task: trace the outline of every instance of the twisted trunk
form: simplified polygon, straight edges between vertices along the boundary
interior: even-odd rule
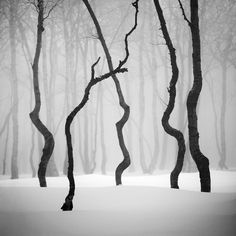
[[[178,130],[172,127],[169,123],[169,119],[172,112],[174,108],[175,103],[176,91],[176,84],[178,80],[179,71],[178,70],[176,59],[175,48],[174,48],[167,29],[166,24],[162,10],[158,0],[154,0],[154,2],[156,9],[161,25],[161,29],[168,48],[170,54],[172,73],[172,77],[169,86],[168,90],[169,94],[169,101],[166,109],[163,115],[162,120],[162,125],[165,131],[176,139],[178,143],[178,150],[177,161],[175,167],[171,173],[170,179],[171,187],[174,188],[179,188],[178,183],[178,176],[182,169],[185,151],[185,143],[183,134]]]
[[[211,192],[211,182],[210,177],[209,162],[208,158],[204,156],[200,150],[199,143],[199,136],[197,118],[197,114],[196,109],[198,100],[202,87],[202,82],[201,59],[200,36],[199,28],[198,5],[198,0],[190,0],[191,19],[190,26],[192,38],[192,46],[193,50],[192,54],[193,66],[193,77],[194,75],[193,85],[188,95],[187,101],[188,121],[189,137],[190,151],[191,155],[197,166],[199,173],[200,177],[201,189],[202,192]]]
[[[35,106],[32,112],[29,114],[32,122],[41,134],[43,135],[44,139],[44,145],[43,152],[39,166],[38,173],[39,182],[41,187],[45,187],[47,186],[45,177],[47,165],[50,158],[52,154],[54,147],[54,139],[52,134],[42,122],[39,117],[39,114],[41,105],[41,101],[39,85],[38,72],[38,67],[41,50],[42,44],[42,34],[44,30],[43,21],[44,23],[44,1],[42,0],[38,0],[38,14],[37,37],[37,41],[35,54],[33,63],[32,67],[33,73],[33,83],[35,99]]]
[[[130,107],[126,104],[120,84],[119,80],[115,74],[111,74],[112,78],[115,84],[120,106],[121,106],[124,112],[122,117],[116,124],[117,133],[118,137],[119,145],[123,154],[123,160],[118,166],[116,169],[115,173],[116,185],[118,185],[122,184],[121,177],[123,172],[130,164],[130,156],[127,148],[124,141],[123,132],[123,128],[129,117],[130,111]],[[86,6],[93,21],[97,31],[98,37],[102,45],[104,52],[106,56],[108,67],[110,71],[110,72],[114,71],[112,60],[107,46],[101,30],[100,26],[94,13],[88,1],[89,0],[83,0],[83,1]],[[120,60],[120,64],[123,63],[123,64],[127,61],[129,54],[127,40],[128,37],[133,31],[136,27],[137,23],[138,3],[138,1],[137,0],[133,5],[136,9],[135,21],[135,25],[128,34],[126,34],[125,40],[126,52],[126,56],[124,60],[121,62]]]
[[[103,80],[108,78],[115,73],[122,73],[126,71],[127,71],[127,69],[119,67],[118,67],[112,71],[103,75],[99,77],[94,78],[94,68],[95,66],[98,62],[100,58],[92,65],[91,70],[91,78],[85,90],[84,95],[79,105],[76,107],[74,109],[68,116],[66,120],[65,128],[65,132],[67,144],[68,164],[68,168],[67,175],[69,182],[69,192],[66,198],[65,197],[65,202],[61,208],[64,211],[71,211],[73,208],[73,199],[75,191],[75,184],[73,172],[74,167],[73,152],[72,140],[70,128],[74,118],[79,111],[84,107],[89,99],[89,96],[91,88],[99,82]]]

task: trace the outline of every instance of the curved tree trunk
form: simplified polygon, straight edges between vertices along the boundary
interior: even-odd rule
[[[185,20],[187,21],[191,31],[193,53],[192,51],[193,71],[193,77],[194,75],[193,85],[188,95],[187,102],[188,121],[189,139],[190,151],[191,155],[197,166],[199,173],[200,177],[201,189],[202,192],[211,192],[211,182],[209,166],[209,162],[208,158],[204,156],[200,150],[199,143],[199,136],[197,118],[197,111],[196,113],[197,104],[202,87],[202,82],[201,59],[201,52],[200,35],[199,28],[198,5],[198,0],[190,0],[191,21],[188,20],[185,14],[182,4],[180,0],[178,0]]]
[[[130,111],[130,107],[126,104],[120,84],[119,80],[115,74],[114,75],[113,73],[112,78],[115,84],[116,89],[118,96],[120,106],[121,106],[124,111],[122,118],[116,123],[117,134],[120,147],[123,154],[123,161],[120,163],[116,169],[115,173],[116,185],[118,185],[122,184],[121,177],[123,172],[130,164],[130,156],[127,148],[124,141],[123,132],[123,128],[129,117]],[[87,0],[83,0],[83,1],[87,8],[95,25],[97,31],[98,37],[101,43],[106,56],[107,61],[110,72],[114,70],[111,56],[110,54],[104,38],[99,24],[95,15],[88,1]],[[126,48],[126,57],[123,63],[127,61],[129,54],[128,48],[127,41],[128,36],[133,32],[137,25],[138,2],[138,0],[133,3],[133,5],[136,9],[135,20],[135,25],[132,29],[128,34],[127,33],[125,38]]]
[[[168,90],[169,94],[169,102],[165,111],[162,118],[162,124],[164,129],[168,134],[172,136],[177,140],[179,149],[178,148],[178,152],[177,161],[174,169],[171,173],[170,180],[172,189],[173,188],[179,188],[178,183],[178,176],[182,169],[185,151],[185,143],[183,134],[178,130],[173,128],[169,123],[170,114],[171,114],[174,108],[175,103],[176,91],[176,85],[178,78],[179,73],[176,60],[175,48],[174,48],[167,29],[166,24],[161,7],[158,0],[154,0],[154,2],[156,9],[161,25],[161,29],[169,51],[170,55],[172,71],[172,76]]]
[[[75,184],[73,172],[74,167],[73,154],[72,138],[71,135],[70,128],[74,118],[79,111],[84,107],[89,99],[89,96],[91,88],[99,82],[110,77],[112,74],[117,73],[122,73],[127,71],[127,69],[125,68],[121,68],[121,66],[119,66],[115,69],[114,70],[99,77],[94,78],[94,68],[98,62],[100,58],[92,65],[91,70],[91,78],[85,90],[84,95],[80,103],[69,115],[66,120],[65,129],[66,139],[67,143],[68,163],[68,168],[67,175],[69,182],[70,186],[69,187],[69,192],[65,200],[65,202],[61,208],[64,211],[69,211],[73,209],[73,200],[75,189]]]
[[[200,40],[199,26],[198,9],[198,0],[191,0],[190,4],[191,12],[191,28],[190,26],[192,37],[192,43],[193,51],[192,55],[193,63],[193,73],[194,77],[193,86],[188,95],[187,101],[188,117],[189,136],[190,150],[192,156],[197,166],[200,175],[201,189],[202,192],[210,192],[211,190],[210,172],[209,167],[209,162],[208,158],[203,155],[200,150],[199,143],[199,136],[197,122],[197,117],[196,108],[198,100],[202,87],[201,59]]]
[[[33,82],[34,88],[35,102],[35,106],[33,110],[29,115],[30,115],[31,120],[40,133],[43,135],[44,139],[44,145],[43,152],[39,166],[38,173],[39,182],[41,187],[45,187],[47,186],[45,177],[47,165],[50,158],[52,154],[54,147],[54,139],[52,134],[42,122],[39,117],[39,115],[41,104],[41,100],[39,87],[38,72],[38,67],[41,50],[42,44],[42,34],[44,30],[43,21],[44,23],[44,1],[42,0],[38,0],[38,14],[37,37],[37,41],[35,54],[33,63],[32,67],[33,73]]]
[[[77,113],[84,107],[87,102],[89,98],[90,89],[96,84],[101,81],[110,77],[117,73],[123,73],[129,71],[125,68],[123,68],[123,66],[127,61],[129,56],[128,43],[128,36],[133,32],[137,25],[137,20],[138,6],[136,6],[134,2],[133,5],[136,9],[135,20],[135,24],[130,31],[126,34],[125,39],[125,49],[126,53],[125,58],[121,61],[120,61],[118,66],[114,69],[108,73],[101,75],[103,76],[97,77],[95,79],[94,73],[95,75],[94,69],[100,58],[91,66],[91,78],[85,90],[84,95],[81,102],[80,103],[69,115],[66,120],[65,128],[65,132],[67,141],[68,161],[68,170],[67,175],[69,182],[69,192],[66,198],[65,197],[65,202],[61,208],[64,211],[71,211],[73,208],[73,200],[75,189],[75,184],[73,172],[74,165],[73,158],[73,150],[71,136],[70,128],[73,120]],[[91,16],[93,18],[94,16],[96,20],[96,18],[88,2],[84,0],[83,0],[89,11],[93,13]]]

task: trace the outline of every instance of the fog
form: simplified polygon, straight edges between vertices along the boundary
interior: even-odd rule
[[[141,0],[139,4],[138,26],[129,39],[130,56],[125,66],[129,72],[117,74],[125,100],[130,107],[130,116],[124,127],[124,139],[130,154],[132,164],[124,173],[144,173],[144,167],[151,165],[152,173],[173,169],[176,161],[178,147],[176,140],[165,132],[161,124],[161,119],[168,102],[168,85],[171,78],[171,67],[169,55],[160,27],[159,20],[152,1]],[[49,166],[60,174],[63,173],[64,163],[67,156],[65,129],[66,117],[80,102],[91,76],[91,67],[100,55],[101,59],[95,69],[96,77],[108,72],[105,56],[90,16],[82,1],[61,1],[54,7],[55,1],[47,1],[45,10],[50,15],[45,19],[39,67],[39,82],[42,99],[40,117],[55,137],[55,147]],[[32,175],[32,166],[37,170],[42,153],[43,143],[42,136],[32,124],[29,115],[34,106],[32,65],[36,46],[37,34],[37,11],[33,4],[23,0],[17,1],[0,0],[0,77],[1,81],[0,92],[0,132],[0,174],[12,176],[11,164],[13,160],[17,163],[19,175]],[[201,150],[209,159],[211,169],[220,169],[219,162],[222,157],[226,158],[225,165],[231,170],[236,168],[235,152],[236,128],[235,124],[236,116],[236,5],[236,1],[201,0],[199,10],[202,61],[203,85],[197,108]],[[115,124],[123,114],[112,79],[108,78],[92,87],[88,103],[76,116],[71,128],[75,162],[74,171],[81,174],[98,173],[113,173],[123,157],[119,146]],[[176,51],[179,74],[175,106],[170,118],[170,124],[184,133],[186,145],[188,148],[188,133],[186,99],[193,82],[192,67],[192,45],[189,27],[182,14],[177,1],[160,1],[162,6],[168,29]],[[115,66],[122,60],[125,54],[124,37],[133,25],[135,12],[129,0],[100,0],[90,2],[98,19]],[[183,171],[195,171],[195,167],[187,147]],[[182,1],[188,18],[189,16],[189,1]],[[55,172],[50,172],[49,175],[55,175]]]

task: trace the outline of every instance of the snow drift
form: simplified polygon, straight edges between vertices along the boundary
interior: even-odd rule
[[[197,174],[181,174],[180,185],[183,189],[188,189],[192,190],[177,190],[168,188],[169,175],[145,176],[124,176],[124,186],[114,187],[114,177],[96,175],[80,176],[76,177],[77,188],[74,200],[74,208],[72,212],[62,212],[60,208],[67,193],[67,181],[66,177],[54,178],[48,178],[48,188],[38,188],[38,179],[0,180],[0,231],[2,236],[20,236],[79,235],[83,236],[90,235],[102,236],[109,235],[135,236],[178,235],[184,236],[221,235],[233,236],[236,232],[236,173],[213,171],[212,176],[213,193],[202,193],[198,191],[199,187]]]

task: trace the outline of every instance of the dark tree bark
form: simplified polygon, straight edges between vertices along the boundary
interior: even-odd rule
[[[44,8],[45,8],[43,0],[38,0],[38,6],[37,4],[38,12],[37,38],[36,49],[33,63],[32,67],[33,73],[33,83],[35,99],[35,106],[32,112],[29,114],[32,122],[41,134],[43,135],[44,139],[44,143],[43,152],[39,166],[38,170],[38,174],[39,182],[41,187],[46,187],[47,185],[45,176],[48,162],[52,154],[54,147],[54,139],[52,134],[42,122],[39,117],[39,115],[41,104],[41,99],[39,86],[38,69],[39,60],[41,51],[42,43],[42,34],[44,30]]]
[[[130,161],[130,165],[128,169],[128,170],[130,173],[135,171],[135,167],[133,155],[132,153],[133,149],[133,130],[132,123],[130,122],[128,122],[126,128],[130,131],[126,133],[125,138],[126,140],[127,138],[127,146],[129,147]],[[128,102],[130,107],[132,107],[131,92],[129,81],[129,74],[127,73],[124,74],[125,88],[126,94],[126,98]],[[123,22],[128,15],[128,9],[127,11],[123,11],[122,3],[121,0],[119,5],[120,11],[121,21]],[[113,36],[112,42],[113,42],[119,31],[120,28],[123,33],[124,29],[125,31],[126,25],[121,23],[121,25],[117,28],[116,32]],[[129,62],[127,62],[127,68],[129,68]],[[111,44],[110,45],[111,47]]]
[[[162,120],[162,125],[165,131],[176,139],[178,143],[178,150],[177,161],[175,167],[171,173],[170,179],[171,187],[174,188],[179,188],[178,183],[178,176],[182,169],[185,151],[185,143],[183,134],[178,130],[172,127],[169,123],[169,119],[172,112],[174,108],[175,103],[176,91],[176,84],[178,80],[178,77],[179,73],[176,58],[175,48],[174,48],[170,37],[167,29],[165,19],[163,14],[162,9],[159,3],[159,0],[154,0],[154,2],[158,16],[160,21],[161,27],[162,32],[168,48],[170,55],[172,71],[172,76],[168,90],[169,94],[169,101],[166,109],[163,115]]]
[[[76,115],[86,104],[89,98],[90,91],[92,87],[103,80],[104,80],[115,74],[119,73],[123,73],[128,71],[127,68],[123,68],[123,67],[127,61],[129,56],[128,43],[128,37],[135,29],[137,25],[137,18],[138,8],[139,7],[134,4],[134,6],[136,6],[135,24],[131,30],[126,34],[125,40],[125,44],[126,54],[124,59],[120,61],[118,66],[114,69],[107,73],[99,77],[95,77],[95,75],[94,68],[99,61],[100,57],[91,67],[91,78],[85,90],[84,95],[80,103],[69,115],[66,120],[65,129],[66,138],[67,142],[68,162],[68,168],[67,175],[69,182],[69,192],[66,198],[65,197],[65,202],[61,208],[64,211],[71,211],[73,208],[73,199],[75,191],[75,184],[73,172],[74,167],[73,154],[72,139],[70,129],[73,120]],[[91,16],[96,18],[92,10],[90,5],[87,1],[83,0],[85,4],[89,11],[93,13]]]
[[[124,113],[122,117],[116,124],[117,133],[120,147],[123,154],[123,160],[118,166],[116,169],[115,173],[116,185],[118,185],[122,184],[121,177],[123,172],[130,164],[130,156],[127,148],[124,141],[123,132],[123,128],[129,117],[130,111],[130,107],[126,104],[120,84],[119,80],[115,74],[114,75],[113,73],[112,78],[115,84],[116,90],[118,95],[119,103],[122,108],[124,111]],[[100,26],[94,13],[88,1],[89,0],[83,0],[83,1],[87,8],[95,25],[97,31],[98,37],[101,43],[106,56],[107,61],[109,70],[112,71],[114,70],[113,67],[112,59],[107,46],[101,30]],[[122,61],[123,65],[127,61],[129,54],[128,45],[127,41],[128,37],[135,29],[137,25],[138,4],[138,0],[132,4],[135,8],[136,9],[135,20],[135,24],[134,26],[128,34],[127,33],[125,38],[126,50],[126,58]]]
[[[73,209],[73,198],[75,190],[75,185],[73,173],[74,163],[73,158],[73,154],[72,139],[70,129],[72,122],[77,113],[83,108],[89,99],[89,96],[91,88],[99,82],[110,77],[113,73],[122,73],[128,70],[125,68],[120,68],[123,67],[119,65],[116,69],[99,77],[94,78],[94,68],[98,62],[100,58],[92,65],[91,70],[91,78],[85,90],[83,98],[80,103],[69,115],[66,120],[65,129],[66,139],[67,143],[68,159],[68,167],[67,176],[70,184],[69,191],[69,192],[61,209],[64,211],[68,211]]]
[[[191,21],[188,20],[185,14],[182,4],[180,0],[178,0],[185,20],[187,21],[191,31],[193,53],[192,51],[193,71],[193,77],[194,77],[192,89],[190,91],[188,95],[187,102],[188,122],[189,138],[190,152],[192,157],[196,164],[199,172],[200,177],[201,189],[202,192],[211,192],[211,182],[209,166],[209,162],[208,158],[204,156],[200,150],[199,143],[199,136],[197,118],[197,111],[196,113],[197,104],[202,87],[202,82],[201,59],[201,52],[200,33],[199,28],[198,5],[198,0],[191,0],[190,3]]]

